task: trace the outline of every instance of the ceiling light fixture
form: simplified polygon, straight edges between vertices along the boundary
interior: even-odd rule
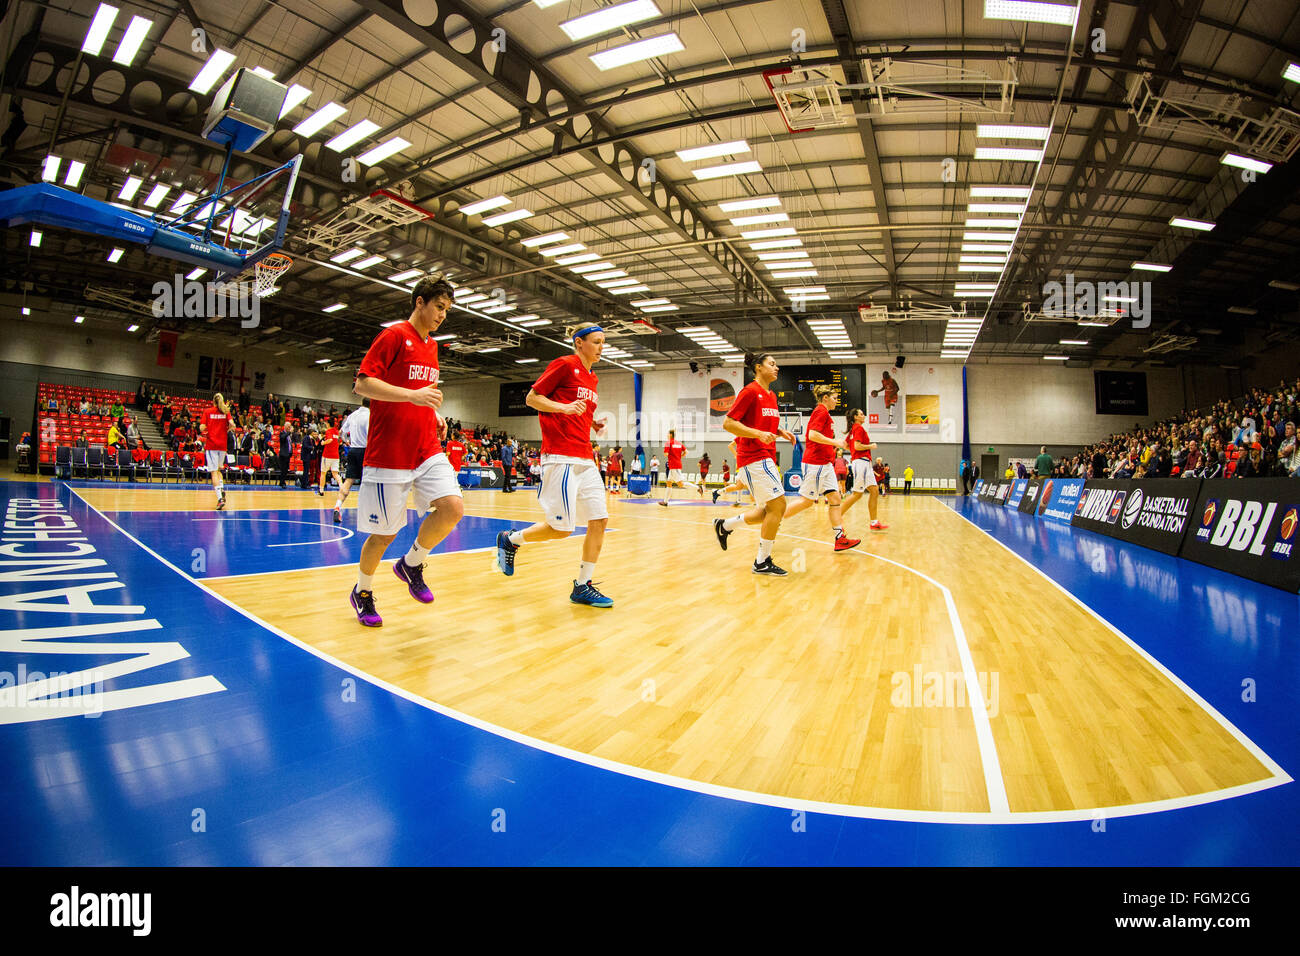
[[[120,9],[104,3],[100,3],[83,39],[82,52],[96,56],[100,54],[104,43]]]
[[[751,161],[723,165],[693,170],[693,175],[700,180],[705,180],[737,175],[744,175],[763,171],[761,165],[755,161]]]
[[[684,45],[675,32],[666,34],[619,46],[588,56],[597,68],[603,71],[656,57],[668,55],[685,49]]]
[[[214,85],[235,61],[236,57],[233,53],[217,48],[190,84],[188,89],[201,95],[207,94]]]

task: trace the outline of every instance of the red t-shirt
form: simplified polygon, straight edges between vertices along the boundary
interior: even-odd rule
[[[372,399],[370,421],[364,463],[367,468],[414,470],[424,461],[441,452],[437,414],[433,408],[404,401],[394,402]],[[380,331],[361,363],[359,374],[401,387],[414,389],[437,385],[439,380],[438,347],[436,341],[422,340],[408,320]]]
[[[466,445],[461,441],[453,439],[449,441],[445,447],[450,462],[453,468],[458,471],[460,468],[466,452]]]
[[[862,459],[871,460],[871,452],[868,450],[860,450],[856,449],[856,443],[866,444],[870,444],[870,439],[866,431],[862,425],[855,425],[852,430],[851,435],[851,441],[855,446],[852,452],[852,460],[860,460]]]
[[[547,412],[539,412],[542,435],[542,454],[585,459],[593,459],[590,437],[597,400],[597,376],[584,366],[576,354],[553,359],[532,387],[536,393],[562,404],[569,404],[579,399],[587,401],[583,414],[575,415]]]
[[[336,460],[339,458],[340,444],[340,437],[337,428],[331,427],[326,432],[323,441],[323,446],[322,457],[326,459],[332,459]]]
[[[741,390],[727,415],[741,424],[766,432],[775,433],[779,427],[779,415],[776,394],[753,380]],[[737,467],[742,468],[754,462],[765,459],[778,460],[774,442],[769,444],[750,437],[738,437],[736,442],[737,450]]]
[[[204,412],[202,421],[207,429],[205,441],[205,449],[225,452],[227,448],[227,439],[229,423],[229,417],[222,413],[215,406],[209,408]]]
[[[804,463],[812,465],[823,465],[831,463],[834,459],[835,447],[831,445],[815,442],[810,438],[807,443],[803,458]],[[828,409],[818,402],[811,414],[808,427],[808,432],[815,431],[828,438],[834,438],[834,430]]]
[[[682,469],[682,457],[686,450],[685,445],[679,441],[674,440],[666,445],[664,449],[665,456],[667,460],[667,468],[669,471]]]

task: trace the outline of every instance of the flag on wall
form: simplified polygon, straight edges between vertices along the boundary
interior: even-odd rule
[[[158,350],[156,364],[161,367],[173,368],[178,340],[178,333],[173,331],[161,331],[159,335]]]

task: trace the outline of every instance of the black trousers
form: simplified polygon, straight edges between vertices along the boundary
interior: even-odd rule
[[[503,466],[503,484],[502,488],[503,492],[513,492],[512,474],[512,470],[511,466]]]
[[[291,456],[279,455],[279,487],[286,487],[286,483],[288,478]]]

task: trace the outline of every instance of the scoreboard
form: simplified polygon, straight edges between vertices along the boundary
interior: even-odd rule
[[[778,377],[772,386],[781,407],[790,407],[802,413],[809,413],[818,404],[812,390],[816,385],[831,384],[840,391],[840,405],[835,413],[843,414],[851,407],[865,408],[865,378],[862,366],[783,366]]]

